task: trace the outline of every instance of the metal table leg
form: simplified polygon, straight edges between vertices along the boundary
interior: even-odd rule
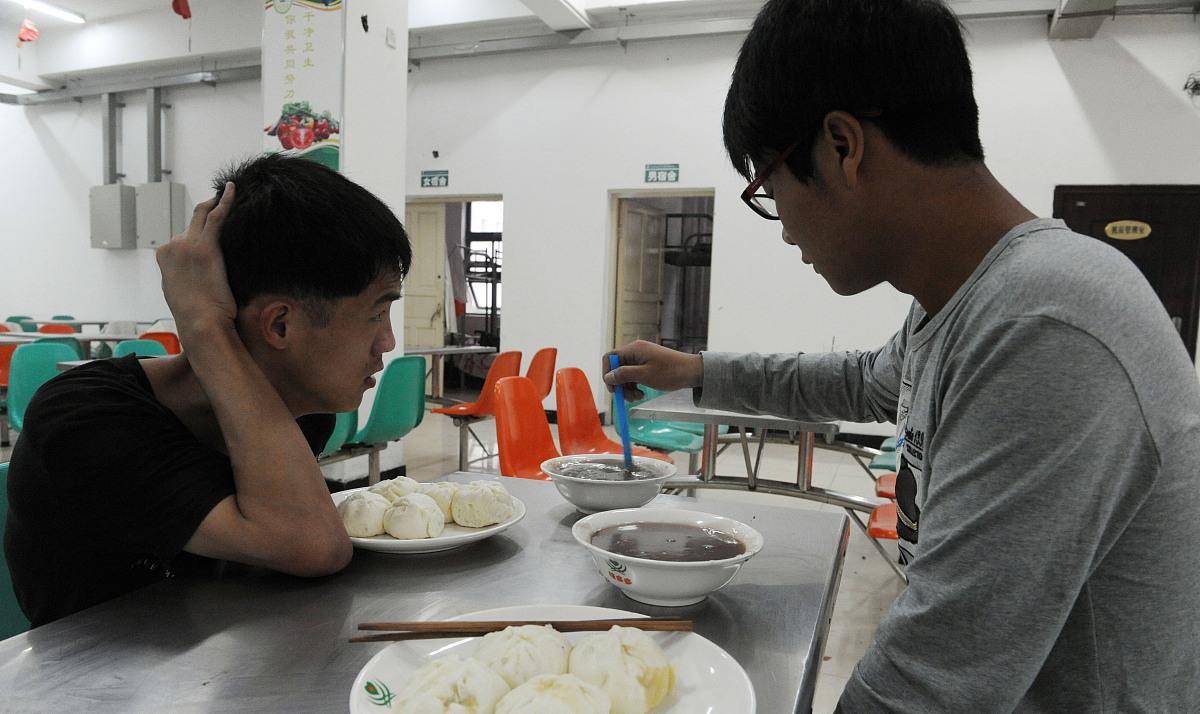
[[[798,434],[798,458],[797,487],[802,491],[808,491],[812,488],[813,458],[815,447],[815,436],[811,431]]]
[[[853,522],[857,525],[859,529],[901,581],[907,584],[907,578],[906,574],[895,561],[883,548],[878,541],[869,535],[869,531],[866,524],[861,521],[856,511],[849,508],[844,509]]]
[[[442,372],[442,365],[443,355],[438,354],[430,355],[431,359],[431,397],[433,401],[440,402],[443,397]]]
[[[469,431],[467,423],[465,421],[459,423],[459,471],[466,471],[468,468]]]
[[[711,481],[714,477],[716,473],[716,460],[718,445],[718,425],[714,424],[705,424],[703,432],[703,463],[701,477],[702,481]]]
[[[378,483],[381,477],[380,448],[373,448],[368,455],[369,472],[368,470],[368,481],[369,485],[374,485]]]

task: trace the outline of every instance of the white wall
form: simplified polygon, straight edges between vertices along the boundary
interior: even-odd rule
[[[910,301],[885,285],[850,299],[837,296],[779,239],[778,226],[759,219],[738,201],[745,182],[730,168],[721,144],[721,110],[740,36],[426,62],[409,76],[409,195],[503,193],[506,208],[503,347],[531,353],[546,344],[559,347],[559,364],[583,366],[600,397],[598,356],[609,347],[612,273],[609,190],[644,188],[641,171],[645,163],[680,162],[683,186],[716,189],[710,344],[716,350],[807,351],[875,348],[899,327]],[[1200,182],[1200,113],[1179,90],[1188,73],[1200,66],[1200,28],[1188,18],[1127,18],[1106,25],[1096,40],[1050,43],[1042,19],[969,23],[985,144],[994,170],[1033,211],[1049,215],[1055,183]],[[450,189],[420,189],[420,169],[450,169]]]

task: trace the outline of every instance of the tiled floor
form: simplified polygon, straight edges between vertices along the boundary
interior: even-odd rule
[[[852,529],[843,576],[833,616],[824,658],[818,680],[813,709],[818,714],[832,712],[842,690],[857,661],[869,646],[876,626],[903,586],[859,531]],[[403,440],[407,473],[418,480],[430,481],[457,470],[458,433],[448,418],[428,413],[422,424]],[[814,482],[818,485],[864,496],[873,495],[873,486],[859,466],[848,456],[818,449],[814,461]],[[760,471],[760,477],[781,479],[794,478],[796,448],[783,445],[767,445]],[[784,497],[726,491],[700,491],[699,498],[707,499],[768,499],[771,504],[790,508],[841,511],[826,505]],[[744,473],[743,456],[738,448],[732,447],[717,460],[720,474]],[[476,433],[494,452],[495,438],[494,421],[477,424]],[[473,470],[498,471],[497,459],[491,458],[471,465]],[[477,443],[472,442],[472,459],[485,455]],[[7,461],[11,450],[0,447],[0,461]],[[681,465],[687,460],[679,454]]]
[[[856,663],[869,646],[878,623],[903,586],[862,534],[852,526],[852,534],[813,705],[815,714],[831,713],[843,688]],[[458,433],[446,416],[428,414],[420,426],[403,440],[408,475],[418,480],[433,480],[457,469]],[[863,471],[849,456],[818,449],[814,461],[814,484],[862,496],[873,496],[873,485]],[[782,480],[795,477],[796,448],[783,445],[767,445],[759,476]],[[787,497],[725,491],[699,491],[699,497],[705,499],[769,499],[771,504],[791,508],[842,511],[829,506]],[[725,474],[745,473],[741,450],[731,446],[718,460],[718,472]],[[494,421],[478,423],[474,431],[494,452],[495,436]],[[472,465],[473,470],[499,471],[497,461],[493,458]],[[485,456],[478,444],[472,441],[471,459]],[[686,457],[677,454],[679,464],[686,465]]]

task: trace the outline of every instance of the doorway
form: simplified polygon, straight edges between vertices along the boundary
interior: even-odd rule
[[[1200,319],[1200,186],[1168,186],[1057,186],[1054,199],[1054,216],[1063,219],[1072,230],[1101,240],[1119,250],[1134,262],[1150,284],[1166,308],[1191,358],[1195,363],[1198,326]]]
[[[711,191],[684,194],[635,194],[614,196],[616,247],[613,345],[618,346],[642,339],[690,353],[697,353],[707,348],[714,198]]]
[[[498,348],[502,299],[501,282],[503,218],[503,201],[498,195],[427,199],[410,199],[406,207],[405,225],[413,250],[413,262],[404,284],[405,311],[404,342],[407,347],[437,347],[445,345],[481,345]],[[482,384],[494,355],[487,354],[449,355],[443,363],[442,375],[445,388],[453,391],[456,399],[470,399]]]

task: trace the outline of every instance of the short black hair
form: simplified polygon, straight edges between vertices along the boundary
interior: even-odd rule
[[[812,146],[827,113],[839,110],[855,113],[882,112],[872,120],[898,149],[915,160],[928,165],[951,165],[984,160],[970,63],[958,18],[941,0],[769,0],[760,12],[740,50],[725,106],[723,128],[726,148],[737,171],[750,180],[756,163],[764,163],[796,141],[797,147],[786,161],[795,176],[804,182],[813,177]]]
[[[219,172],[212,186],[220,198],[228,181],[236,184],[235,201],[222,226],[220,240],[231,290],[239,309],[261,294],[279,294],[301,300],[317,325],[328,321],[328,312],[322,308],[334,299],[358,295],[380,276],[391,274],[402,281],[410,266],[413,253],[403,225],[386,205],[369,191],[328,167],[298,156],[275,153],[248,158]]]

